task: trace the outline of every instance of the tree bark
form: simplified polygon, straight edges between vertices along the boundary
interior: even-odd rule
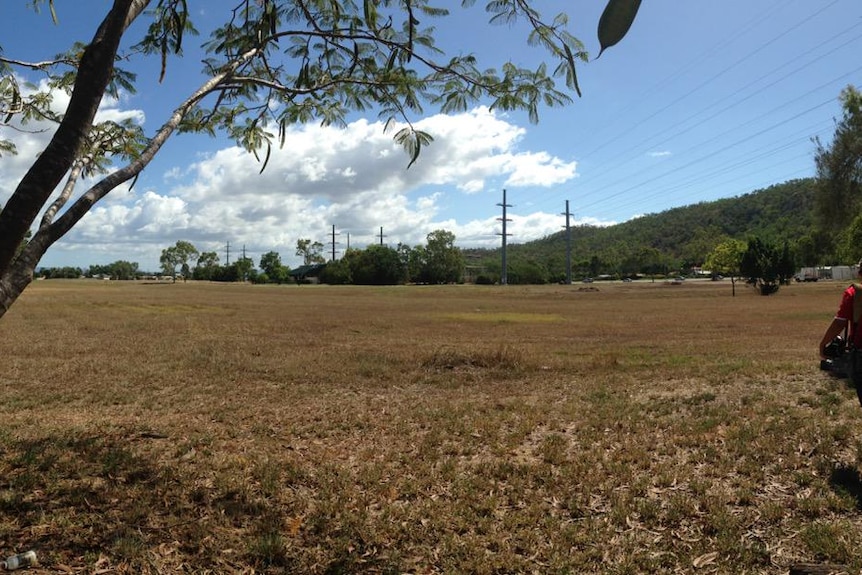
[[[32,281],[32,274],[41,258],[50,246],[66,234],[90,209],[93,205],[122,183],[131,179],[141,172],[175,131],[189,110],[198,102],[225,81],[230,78],[236,69],[260,53],[260,48],[254,48],[236,58],[219,73],[207,81],[176,109],[168,120],[158,131],[138,157],[128,164],[105,177],[80,197],[54,222],[40,228],[19,256],[6,266],[5,271],[0,267],[0,319],[5,314],[17,298]]]
[[[113,6],[100,25],[81,59],[69,105],[52,139],[19,183],[15,191],[0,213],[0,318],[4,315],[33,279],[33,272],[48,248],[62,235],[57,228],[43,225],[21,253],[15,256],[27,233],[59,183],[72,167],[79,153],[85,137],[89,132],[114,70],[114,63],[122,36],[131,23],[142,13],[151,0],[114,0]]]
[[[33,281],[33,271],[51,243],[47,237],[37,234],[11,263],[3,274],[0,274],[0,318],[2,318],[28,285]]]
[[[50,142],[22,179],[0,214],[0,275],[5,275],[23,239],[54,190],[71,167],[91,126],[113,72],[115,59],[123,33],[134,15],[133,6],[142,10],[147,3],[140,0],[115,0],[112,8],[100,25],[91,42],[85,50],[80,62],[71,98],[64,117]]]

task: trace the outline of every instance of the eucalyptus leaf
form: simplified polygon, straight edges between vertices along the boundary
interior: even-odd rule
[[[629,30],[637,14],[641,0],[609,0],[599,22],[598,29],[598,36],[600,44],[600,51],[597,58],[608,48],[616,44],[623,39]]]

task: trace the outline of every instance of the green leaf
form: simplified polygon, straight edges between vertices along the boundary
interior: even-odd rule
[[[629,30],[637,14],[641,0],[609,0],[599,22],[598,29],[598,36],[601,48],[597,58],[601,56],[602,52],[622,40]]]
[[[12,119],[14,115],[14,111],[20,106],[22,100],[17,84],[11,82],[12,98],[11,104],[9,107],[10,111],[8,115],[5,120],[5,123],[9,123]]]
[[[271,152],[271,145],[268,141],[267,144],[266,151],[266,155],[259,172],[261,174],[263,173],[267,166],[270,158]]]
[[[395,134],[394,139],[396,143],[400,144],[409,155],[411,159],[407,167],[408,170],[418,158],[420,154],[422,146],[426,146],[434,140],[428,133],[413,129],[409,127],[404,127]]]
[[[567,62],[569,67],[571,82],[579,97],[582,95],[578,83],[575,64],[573,55],[568,45],[564,44],[564,48]]]

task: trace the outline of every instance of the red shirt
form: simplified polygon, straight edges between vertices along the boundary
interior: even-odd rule
[[[853,307],[855,296],[855,289],[852,284],[844,291],[841,303],[835,317],[847,321],[850,328],[849,339],[857,349],[862,349],[862,330],[856,330],[853,324]]]

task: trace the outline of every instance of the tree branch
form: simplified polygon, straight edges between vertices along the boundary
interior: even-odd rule
[[[64,117],[52,139],[19,183],[0,215],[0,273],[4,272],[16,256],[19,245],[45,203],[62,178],[73,164],[90,129],[113,72],[113,66],[119,43],[128,23],[137,15],[134,10],[142,10],[149,0],[115,0],[113,6],[99,27],[81,59],[71,98]]]
[[[43,70],[61,64],[65,64],[71,66],[75,66],[76,62],[72,60],[63,58],[64,59],[50,60],[39,62],[28,62],[4,57],[0,55],[0,63],[36,70]]]
[[[149,142],[140,155],[125,166],[110,174],[93,186],[77,199],[67,211],[51,225],[41,229],[34,235],[34,240],[46,237],[48,241],[45,249],[64,235],[89,211],[91,207],[119,185],[137,176],[150,162],[159,150],[175,131],[189,111],[205,97],[218,89],[219,85],[231,78],[235,70],[260,54],[260,49],[256,48],[247,52],[223,68],[222,72],[207,81],[178,107]]]

